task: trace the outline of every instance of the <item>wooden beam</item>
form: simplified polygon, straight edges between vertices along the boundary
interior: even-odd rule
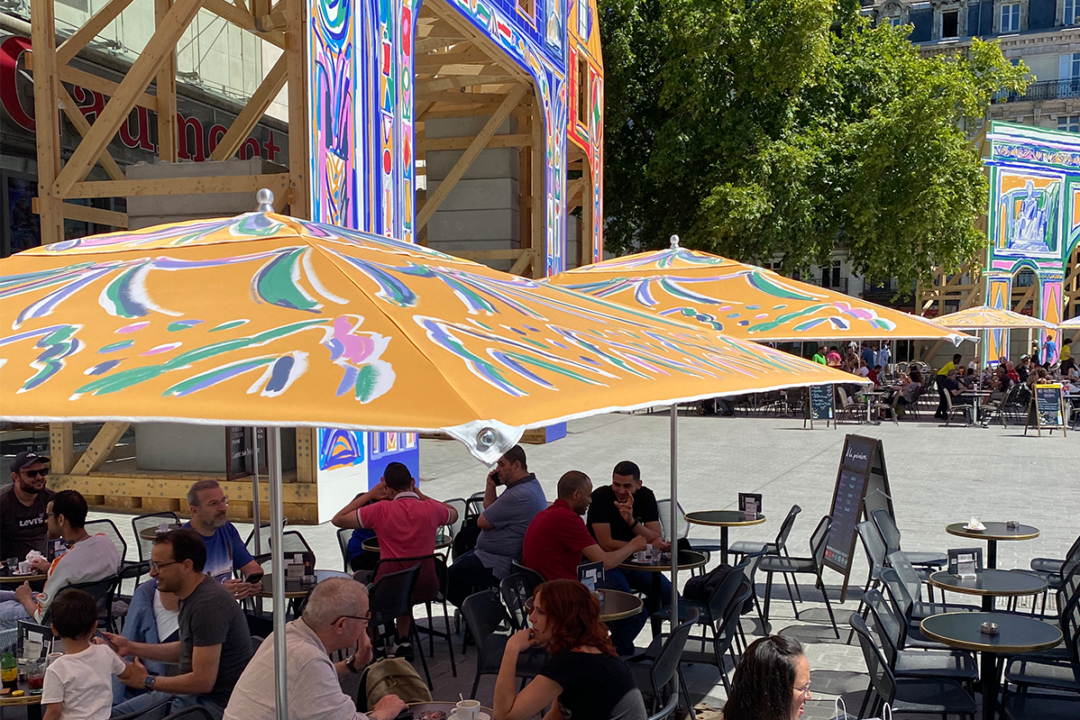
[[[494,102],[499,100],[506,93],[470,92],[466,92],[458,90],[450,91],[438,91],[425,94],[422,99],[427,102],[457,104],[464,104],[468,103],[485,104]],[[527,99],[521,104],[524,109],[528,104]]]
[[[436,138],[417,141],[416,146],[418,152],[426,152],[444,150],[462,150],[467,148],[475,138],[468,137],[451,137],[449,138]],[[509,135],[494,135],[485,146],[489,148],[526,147],[531,146],[532,138],[529,134],[513,134]]]
[[[68,118],[80,136],[84,137],[89,133],[91,126],[66,89],[62,84],[58,84],[57,89],[64,113]],[[123,180],[127,178],[106,148],[99,161],[109,177],[115,180]]]
[[[125,213],[71,203],[60,202],[62,216],[66,219],[71,219],[84,222],[123,228],[128,228],[128,217]],[[32,209],[35,213],[39,212],[39,198],[32,198]]]
[[[130,427],[130,423],[124,422],[106,422],[82,455],[71,471],[71,475],[88,475],[102,465],[108,458],[116,444]]]
[[[526,92],[526,87],[520,84],[507,96],[476,137],[451,169],[420,211],[417,220],[417,230],[425,226],[439,206],[483,149]]]
[[[230,482],[225,480],[225,473],[183,473],[161,474],[113,472],[110,467],[110,472],[92,475],[74,474],[57,475],[50,479],[50,488],[56,480],[56,489],[77,489],[85,495],[97,495],[131,497],[160,497],[180,499],[182,509],[187,510],[186,494],[194,482],[206,479],[217,479],[230,499],[240,502],[248,502],[253,500],[251,478]],[[288,471],[281,490],[283,502],[297,504],[315,504],[317,500],[317,485],[313,483],[297,482],[295,471]],[[268,485],[261,481],[259,491],[265,495],[269,490]]]
[[[118,83],[88,72],[68,66],[57,70],[61,82],[79,86],[102,94],[108,97],[115,95],[119,87]],[[157,98],[144,92],[139,94],[136,99],[136,105],[156,112],[158,107]],[[34,71],[33,52],[24,54],[27,70]]]
[[[286,47],[285,54],[287,58],[288,108],[290,128],[289,137],[289,166],[290,212],[292,216],[303,219],[311,219],[309,203],[308,148],[308,132],[312,131],[308,124],[305,45],[304,40],[304,9],[300,0],[283,0],[287,18]]]
[[[529,266],[533,258],[534,249],[527,248],[515,262],[510,269],[508,273],[515,275],[521,275]]]
[[[62,67],[66,65],[113,21],[127,6],[131,4],[132,0],[112,0],[103,6],[83,25],[57,48],[56,55],[56,65]]]
[[[417,55],[422,55],[437,49],[454,46],[467,41],[462,37],[457,35],[430,35],[425,37],[416,39],[414,51]]]
[[[40,199],[40,231],[43,244],[55,243],[64,239],[63,219],[58,206],[59,200],[50,195],[54,183],[61,170],[61,161],[59,139],[59,79],[56,72],[55,21],[53,0],[31,0],[31,25],[32,47],[38,54],[40,61],[33,75],[36,128],[38,195]]]
[[[261,188],[266,187],[277,193],[284,193],[289,186],[289,175],[285,173],[259,175],[182,178],[167,178],[144,180],[77,182],[65,198],[70,199],[110,197],[170,195],[213,193],[255,192]]]
[[[569,182],[566,189],[565,197],[569,200],[579,196],[585,186],[587,179],[583,176]]]
[[[528,254],[529,248],[508,248],[506,249],[467,251],[457,251],[449,253],[458,257],[475,261],[508,260],[516,260],[523,254]]]
[[[75,184],[86,178],[95,163],[135,106],[136,95],[143,92],[167,55],[175,51],[175,46],[199,10],[204,0],[176,0],[171,10],[158,25],[143,52],[132,65],[122,81],[116,95],[111,98],[86,137],[80,143],[57,178],[50,191],[57,198],[66,197]]]
[[[457,88],[484,85],[506,84],[515,80],[510,75],[453,75],[442,77],[416,84],[416,92],[422,95],[429,92],[451,90]]]
[[[457,32],[459,32],[478,48],[498,63],[519,82],[526,83],[531,83],[531,77],[512,62],[508,62],[509,58],[504,51],[500,49],[492,39],[480,33],[463,14],[444,0],[426,0],[425,7],[444,21]]]
[[[285,34],[281,32],[260,32],[256,26],[255,19],[249,12],[230,3],[225,0],[204,0],[203,5],[206,10],[256,35],[261,39],[283,49],[285,45]]]
[[[50,471],[56,474],[64,474],[69,473],[74,464],[73,423],[49,423],[50,441],[49,456],[51,461],[50,466]]]
[[[282,54],[221,139],[211,155],[211,160],[219,161],[231,158],[239,149],[286,82],[288,66],[288,55]]]
[[[473,48],[468,50],[445,53],[418,55],[414,62],[414,68],[417,73],[428,72],[436,72],[442,67],[449,65],[487,65],[491,63],[491,59],[484,53],[477,49]]]
[[[579,246],[579,265],[587,265],[592,263],[593,253],[593,184],[591,168],[587,161],[583,165],[583,173],[580,179],[582,183],[580,198],[582,208],[581,229],[581,238]]]
[[[156,91],[158,103],[157,121],[158,131],[158,161],[175,163],[179,161],[178,152],[179,139],[178,135],[176,74],[177,70],[176,50],[175,46],[168,49],[158,69],[156,77]],[[159,28],[173,6],[173,0],[154,0],[156,26]]]

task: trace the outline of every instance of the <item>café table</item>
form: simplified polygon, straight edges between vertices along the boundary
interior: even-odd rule
[[[992,395],[991,391],[975,390],[965,391],[960,393],[959,397],[965,397],[972,398],[974,409],[974,422],[978,422],[979,411],[981,404],[984,400]]]
[[[608,589],[602,589],[597,591],[600,600],[601,610],[600,620],[605,623],[635,616],[640,612],[643,606],[642,600],[635,595],[621,591]]]
[[[152,526],[141,529],[139,533],[139,537],[144,540],[153,541],[164,531],[160,531],[158,526]],[[165,532],[177,531],[182,528],[181,524],[170,524]]]
[[[22,696],[12,697],[11,693],[0,696],[0,708],[20,706],[25,706],[27,720],[41,720],[42,715],[41,708],[41,694],[31,694],[29,690],[26,678],[19,678],[17,689],[23,692]]]
[[[408,705],[414,720],[453,720],[457,716],[452,715],[457,703],[456,701],[433,701],[429,702],[412,703]],[[479,720],[489,720],[493,715],[493,709],[481,705]]]
[[[660,598],[662,594],[661,573],[671,570],[671,559],[669,554],[664,554],[661,559],[648,563],[636,562],[632,556],[619,565],[618,568],[654,573],[653,580],[653,597]],[[681,550],[678,554],[678,570],[690,570],[704,566],[707,562],[707,556],[702,552],[687,550]],[[672,578],[673,583],[677,582],[677,578]]]
[[[988,545],[986,567],[991,568],[997,568],[997,541],[1015,541],[1035,539],[1039,536],[1040,532],[1038,528],[1028,525],[1018,524],[1013,528],[1009,528],[1006,522],[984,522],[985,530],[970,530],[965,527],[965,523],[954,523],[946,526],[946,533],[956,536],[987,541]]]
[[[745,513],[735,510],[710,510],[708,511],[697,511],[685,514],[685,518],[688,523],[698,525],[720,527],[721,563],[728,563],[728,528],[763,524],[767,517],[758,512],[754,517],[748,519]]]
[[[317,583],[329,578],[339,577],[351,579],[353,575],[340,571],[315,569],[315,582],[305,583],[297,579],[285,578],[284,597],[288,602],[288,607],[294,617],[298,615],[299,604],[311,591]],[[273,574],[269,573],[262,578],[262,590],[257,595],[261,598],[273,598],[272,586]],[[257,612],[261,614],[261,606]]]
[[[981,653],[980,672],[983,698],[982,711],[983,720],[993,720],[1000,681],[1000,658],[1004,655],[1013,655],[1044,650],[1055,646],[1062,641],[1061,631],[1052,625],[1029,617],[1007,613],[985,612],[956,612],[936,615],[923,619],[920,624],[921,633],[927,638],[954,648]],[[993,635],[982,633],[983,622],[997,623],[998,633]]]
[[[47,573],[41,573],[33,571],[27,574],[12,574],[5,569],[0,572],[0,585],[20,585],[24,582],[29,582],[33,583],[39,581],[45,581],[48,577]]]
[[[866,408],[867,412],[865,424],[873,424],[874,422],[872,418],[872,410],[875,404],[874,399],[886,396],[889,393],[885,390],[873,390],[866,390],[858,393],[866,397]]]
[[[990,612],[994,610],[995,597],[1015,597],[1039,594],[1047,588],[1047,582],[1041,578],[1032,574],[994,569],[984,569],[976,572],[975,578],[962,578],[946,571],[938,571],[929,576],[930,584],[942,589],[963,594],[981,596],[983,611]]]

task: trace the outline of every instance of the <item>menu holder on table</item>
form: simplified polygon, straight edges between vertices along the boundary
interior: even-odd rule
[[[983,569],[982,548],[964,548],[962,549],[951,549],[947,551],[949,573],[959,578],[972,579],[976,577],[978,572]]]
[[[747,520],[753,520],[757,518],[758,514],[762,512],[762,495],[757,493],[739,493],[738,496],[739,509]]]
[[[604,566],[603,562],[581,563],[577,568],[578,580],[587,587],[590,592],[594,592],[597,588],[598,583],[601,583],[604,579]]]

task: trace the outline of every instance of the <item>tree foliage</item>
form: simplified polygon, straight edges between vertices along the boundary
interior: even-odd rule
[[[936,264],[954,270],[985,242],[974,225],[986,202],[987,185],[972,137],[980,129],[992,95],[1002,89],[1023,90],[1025,68],[1005,61],[997,45],[974,40],[967,53],[922,58],[907,38],[910,27],[872,26],[849,0],[599,0],[605,64],[605,246],[616,252],[667,246],[667,236],[678,233],[687,245],[749,262],[781,256],[787,272],[828,261],[837,246],[845,247],[856,270],[867,276],[911,281]]]

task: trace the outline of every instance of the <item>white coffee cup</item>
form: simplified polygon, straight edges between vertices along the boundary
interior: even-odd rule
[[[18,566],[18,570],[20,574],[29,574],[32,570],[32,564],[28,561],[20,561]]]
[[[634,552],[634,558],[636,562],[641,563],[645,563],[649,562],[648,556],[645,550]]]
[[[462,700],[457,703],[451,716],[461,720],[479,720],[481,704],[478,700]]]

